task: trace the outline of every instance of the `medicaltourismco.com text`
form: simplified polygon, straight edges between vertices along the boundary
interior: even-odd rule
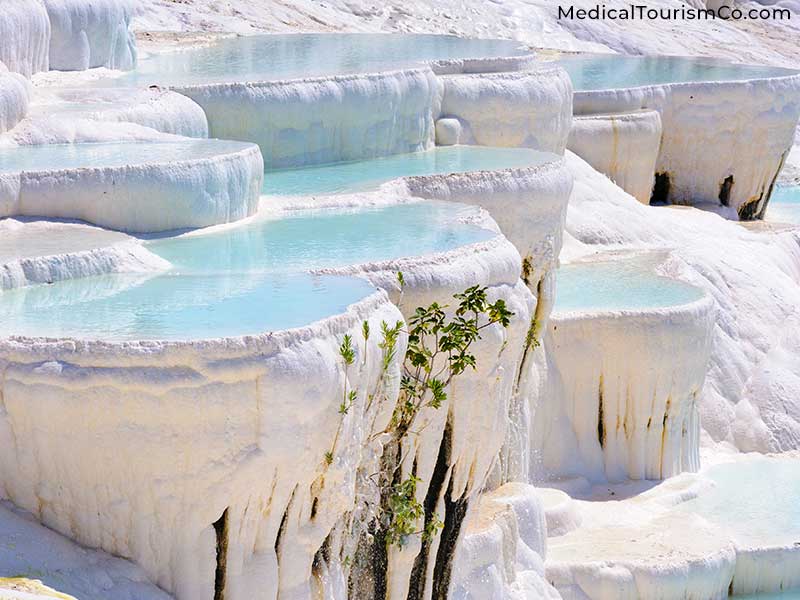
[[[604,4],[598,4],[590,8],[582,8],[572,5],[566,6],[558,5],[558,18],[572,20],[613,20],[625,21],[640,20],[682,20],[699,21],[706,20],[710,21],[718,19],[723,20],[790,20],[792,15],[789,9],[777,7],[741,7],[724,5],[714,9],[708,8],[698,8],[686,5],[679,7],[653,7],[642,4],[631,4],[624,7],[609,7]]]

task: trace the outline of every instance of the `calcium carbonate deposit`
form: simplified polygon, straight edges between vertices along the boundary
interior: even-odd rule
[[[20,600],[486,600],[749,599],[794,600],[800,587],[800,152],[795,144],[800,106],[798,35],[800,8],[795,1],[723,3],[769,16],[711,23],[556,19],[546,0],[311,1],[111,0],[0,0],[0,598]],[[662,9],[680,8],[679,0],[658,0]]]

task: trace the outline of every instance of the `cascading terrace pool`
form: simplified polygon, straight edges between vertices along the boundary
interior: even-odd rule
[[[284,195],[323,195],[358,192],[374,189],[383,183],[397,178],[440,174],[503,170],[536,167],[559,159],[555,154],[524,148],[503,148],[472,146],[454,146],[450,147],[436,147],[428,151],[388,156],[364,161],[356,161],[294,169],[266,171],[263,190],[265,194]]]
[[[574,86],[573,109],[577,126],[570,146],[610,177],[621,175],[614,170],[621,169],[625,180],[650,181],[650,187],[637,184],[628,190],[643,202],[653,201],[695,205],[711,204],[733,209],[740,220],[762,219],[779,172],[793,143],[794,127],[800,115],[800,72],[783,68],[738,64],[722,60],[668,56],[579,55],[558,57],[554,62],[568,72]],[[719,107],[728,104],[735,97],[734,111],[719,119]],[[644,119],[642,109],[657,112]],[[604,124],[606,133],[598,136]]]
[[[377,208],[290,211],[277,217],[268,217],[242,225],[224,227],[221,231],[154,240],[144,247],[173,265],[165,273],[104,275],[6,291],[0,297],[0,336],[14,335],[114,340],[184,340],[248,335],[303,326],[343,310],[373,292],[374,287],[363,279],[307,274],[312,270],[446,252],[459,247],[491,239],[497,233],[467,222],[479,212],[477,208],[444,202],[422,201]]]
[[[563,391],[563,402],[542,405],[543,434],[536,442],[544,473],[574,472],[591,481],[623,481],[631,479],[662,479],[699,468],[699,417],[696,399],[703,381],[710,352],[715,313],[713,301],[701,289],[658,274],[657,268],[669,258],[663,251],[630,255],[604,256],[563,265],[558,269],[556,301],[548,327],[554,386]],[[567,435],[556,425],[564,420],[570,424]],[[671,357],[669,361],[661,360],[665,354]]]
[[[249,81],[264,81],[387,71],[424,65],[430,61],[461,59],[503,57],[524,54],[528,52],[520,43],[511,40],[469,39],[452,36],[416,34],[397,35],[389,34],[356,34],[325,33],[247,36],[222,39],[202,47],[186,51],[165,52],[141,57],[136,69],[122,76],[124,83],[178,86]]]
[[[660,483],[632,497],[614,498],[609,487],[576,504],[583,522],[566,534],[560,533],[551,538],[548,568],[560,590],[567,591],[571,585],[591,590],[604,579],[603,570],[615,569],[618,593],[649,589],[674,596],[726,597],[754,600],[795,600],[799,594],[800,575],[796,550],[800,534],[800,507],[797,502],[800,474],[797,458],[777,456],[743,455],[732,461],[710,465],[699,473]],[[636,514],[633,525],[619,523],[619,514]],[[672,556],[672,563],[665,563],[662,556]]]
[[[200,227],[237,220],[251,215],[256,209],[261,186],[263,162],[257,147],[242,142],[187,138],[165,141],[133,141],[102,143],[7,146],[0,148],[0,177],[9,184],[0,191],[0,216],[45,216],[53,218],[81,219],[104,227],[136,232],[148,232],[190,227]]]
[[[552,472],[576,472],[587,482],[659,479],[699,469],[699,397],[706,371],[714,325],[714,303],[703,290],[657,274],[665,255],[647,254],[563,265],[555,275],[572,179],[562,155],[571,124],[572,89],[562,69],[533,65],[531,52],[517,42],[426,35],[299,34],[221,38],[201,47],[141,56],[137,68],[123,74],[100,73],[89,85],[36,91],[20,139],[27,144],[53,121],[96,119],[99,125],[76,124],[77,138],[113,139],[120,120],[126,142],[0,146],[0,217],[9,216],[12,243],[0,244],[0,440],[14,450],[0,453],[0,490],[56,531],[138,563],[149,579],[180,599],[274,597],[378,597],[381,585],[399,597],[445,596],[461,527],[510,443],[513,451],[533,451]],[[483,286],[512,310],[508,326],[490,325],[473,347],[478,366],[464,373],[443,411],[432,410],[417,430],[408,465],[428,520],[431,504],[441,505],[443,530],[434,545],[423,539],[417,560],[357,531],[378,490],[371,474],[384,470],[383,444],[392,425],[406,340],[402,331],[391,345],[387,329],[431,302],[446,304],[470,286]],[[671,102],[694,85],[716,99],[716,85],[783,86],[785,107],[744,98],[748,109],[781,114],[777,127],[796,113],[791,71],[682,58],[565,57],[555,62],[572,76],[578,110],[646,111],[652,139],[670,135]],[[794,537],[796,478],[772,464],[783,498],[754,497],[733,506],[725,503],[737,476],[722,466],[709,472],[719,491],[684,504],[687,510],[739,527],[738,519],[769,520],[768,503],[784,515],[769,531]],[[754,189],[767,189],[780,139],[766,152]],[[525,422],[544,382],[555,402],[537,408],[536,440]],[[542,346],[552,369],[545,379],[531,353]],[[728,199],[750,184],[732,172]],[[513,543],[540,525],[520,521]],[[729,120],[744,131],[754,121],[737,113]],[[696,178],[719,186],[717,171]],[[755,489],[758,468],[746,473]],[[93,224],[52,222],[59,217]],[[745,524],[742,537],[759,533]]]
[[[582,55],[561,57],[554,61],[568,72],[576,91],[606,90],[666,84],[731,81],[771,78],[792,75],[797,72],[785,68],[740,64],[734,64],[728,61],[703,58],[668,56]]]
[[[558,271],[558,291],[554,309],[556,314],[564,313],[630,311],[653,309],[690,304],[703,298],[703,290],[671,278],[658,275],[655,269],[663,260],[663,256],[646,254],[639,257],[610,260],[586,261],[562,265]]]

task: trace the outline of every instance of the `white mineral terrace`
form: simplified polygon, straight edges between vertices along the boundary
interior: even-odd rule
[[[558,600],[768,598],[795,600],[800,584],[800,315],[799,154],[790,154],[800,111],[800,75],[791,69],[679,57],[557,54],[515,41],[421,34],[309,33],[241,36],[147,33],[148,48],[138,49],[133,28],[173,13],[189,28],[202,10],[225,11],[223,30],[269,6],[270,20],[294,30],[300,4],[321,31],[341,3],[217,3],[110,0],[0,0],[0,598],[18,600]],[[456,312],[457,294],[476,287],[509,310],[507,324],[489,323],[470,346],[466,367],[401,431],[408,405],[413,321],[434,302],[457,324],[470,322],[471,308]],[[386,16],[385,29],[411,29],[417,4]],[[374,19],[380,8],[347,2],[353,23]],[[474,10],[465,4],[435,18],[446,23]],[[455,326],[434,332],[437,341],[461,330]],[[522,13],[504,2],[508,24]]]
[[[246,143],[214,140],[174,140],[176,141],[37,145],[0,148],[0,180],[2,184],[0,199],[0,216],[38,216],[79,219],[105,227],[137,232],[148,232],[226,223],[250,216],[256,209],[264,165],[257,147]]]
[[[590,261],[563,265],[559,271],[556,303],[545,342],[551,357],[550,392],[540,404],[536,441],[544,476],[569,477],[581,476],[593,481],[639,479],[658,480],[699,468],[700,423],[697,400],[703,385],[709,359],[715,310],[711,299],[692,286],[656,275],[655,270],[664,258],[647,256]]]
[[[662,135],[654,174],[658,176],[651,194],[654,200],[679,204],[712,204],[729,208],[742,219],[762,218],[776,179],[793,143],[794,134],[791,124],[796,122],[800,113],[800,74],[792,70],[734,64],[722,61],[673,57],[636,57],[587,56],[563,58],[555,62],[569,72],[574,84],[574,113],[580,116],[637,111],[644,109],[655,110],[660,114]],[[593,136],[582,119],[573,135],[577,153],[594,165],[599,154],[620,156],[623,163],[634,159],[626,151],[640,152],[625,136]],[[617,167],[607,162],[599,169],[614,178]],[[650,162],[641,157],[641,178],[648,177]],[[636,186],[628,190],[641,200],[646,197]],[[729,108],[724,119],[716,118],[721,105]]]

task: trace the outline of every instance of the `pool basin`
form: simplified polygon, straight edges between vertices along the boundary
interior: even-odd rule
[[[800,110],[800,72],[780,68],[743,65],[705,59],[674,57],[633,57],[616,55],[600,56],[565,56],[555,62],[572,74],[574,87],[573,108],[575,115],[630,113],[644,109],[659,111],[662,124],[661,142],[654,172],[649,174],[654,182],[653,200],[675,204],[714,204],[732,208],[740,220],[762,219],[775,181],[792,144]],[[613,152],[612,141],[606,141],[604,147],[609,154]]]
[[[795,225],[800,225],[800,186],[778,185],[774,191],[768,208],[766,214],[765,219],[770,222],[783,223]]]
[[[191,227],[200,227],[239,220],[255,212],[262,182],[263,162],[257,146],[239,142],[174,138],[168,141],[38,145],[0,148],[0,177],[7,182],[0,196],[0,216],[32,216],[83,220],[104,227],[134,232],[149,232]]]
[[[477,208],[429,201],[355,210],[296,211],[215,232],[153,240],[145,244],[145,249],[173,265],[167,272],[105,275],[5,291],[0,297],[0,336],[14,335],[118,340],[177,340],[249,335],[302,326],[340,312],[371,293],[375,287],[361,279],[306,274],[306,271],[439,253],[496,237],[495,231],[463,222],[479,212]]]
[[[601,261],[581,262],[562,265],[557,272],[558,291],[554,309],[556,314],[586,312],[643,311],[652,309],[684,305],[703,299],[704,293],[700,289],[677,280],[658,275],[654,269],[663,261],[663,256],[651,256],[645,255],[638,258]]]
[[[125,81],[137,84],[177,86],[248,81],[253,82],[384,71],[423,65],[430,61],[514,56],[528,52],[519,43],[511,40],[468,39],[444,35],[412,34],[325,33],[321,34],[275,34],[226,38],[200,48],[141,56],[137,68],[121,78]]]
[[[630,56],[610,55],[586,55],[561,57],[554,62],[566,70],[571,77],[575,91],[589,91],[680,83],[730,81],[771,78],[797,74],[792,70],[778,67],[736,64],[723,60],[674,56]]]
[[[417,176],[536,167],[560,159],[556,155],[525,148],[504,148],[473,146],[454,146],[450,147],[437,147],[427,151],[390,156],[370,160],[348,162],[295,169],[275,170],[265,172],[263,191],[267,194],[282,195],[311,195],[356,192],[374,189],[382,183],[396,178]]]
[[[710,490],[679,506],[680,511],[698,514],[728,530],[741,548],[791,546],[800,541],[800,458],[765,457],[760,456],[712,466],[703,472],[715,483]]]
[[[695,287],[657,275],[655,269],[667,257],[657,254],[646,254],[633,257],[563,265],[558,271],[556,300],[545,339],[554,369],[548,373],[548,384],[554,390],[537,409],[538,433],[536,438],[543,478],[582,477],[594,482],[666,478],[699,468],[700,423],[697,400],[705,378],[714,327],[715,306],[711,298]]]

